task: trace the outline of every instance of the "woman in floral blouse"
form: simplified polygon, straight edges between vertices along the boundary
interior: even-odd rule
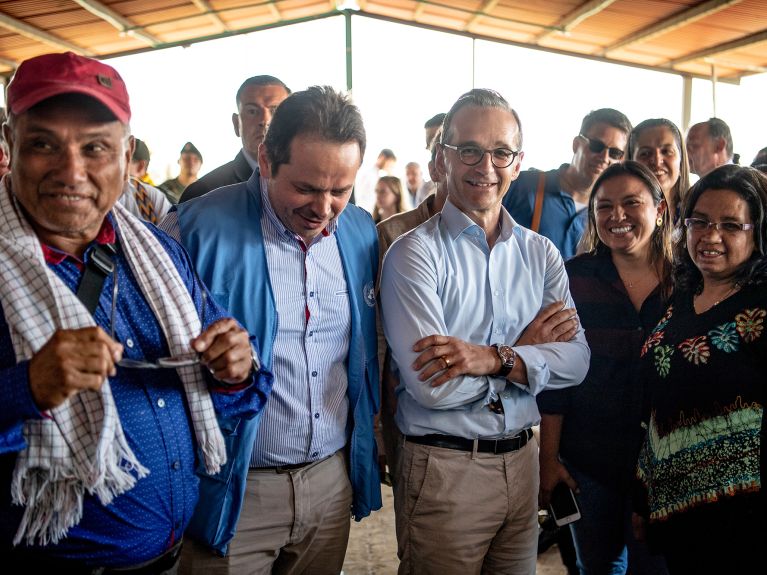
[[[649,429],[639,458],[638,477],[642,486],[642,512],[635,516],[635,527],[645,531],[650,543],[665,554],[670,573],[763,573],[767,530],[767,519],[761,491],[763,411],[767,389],[767,256],[767,177],[753,169],[728,164],[703,177],[688,193],[680,216],[686,232],[675,245],[675,293],[670,306],[643,346],[641,354],[648,379]]]

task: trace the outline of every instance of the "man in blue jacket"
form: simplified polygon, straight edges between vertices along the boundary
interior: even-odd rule
[[[259,167],[247,182],[223,188],[179,206],[162,225],[183,242],[214,298],[262,341],[263,362],[275,375],[273,391],[258,424],[243,420],[220,421],[228,440],[228,452],[232,467],[216,477],[201,475],[201,497],[182,558],[181,573],[339,573],[342,567],[352,515],[358,520],[382,506],[372,421],[378,405],[374,282],[378,257],[376,232],[370,215],[348,202],[367,142],[359,110],[344,96],[327,87],[314,87],[289,96],[278,108],[258,156]]]

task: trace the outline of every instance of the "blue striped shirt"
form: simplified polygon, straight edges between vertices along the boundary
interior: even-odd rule
[[[273,389],[263,413],[250,463],[252,467],[266,467],[307,462],[325,458],[345,446],[349,433],[347,426],[349,403],[347,395],[347,364],[351,327],[350,303],[346,280],[335,235],[338,220],[334,220],[308,246],[295,234],[284,226],[275,213],[268,198],[267,181],[263,177],[260,185],[263,209],[261,223],[270,280],[278,315],[278,328],[273,347]],[[160,227],[180,242],[180,230],[175,209],[163,221]]]
[[[347,395],[347,363],[351,325],[349,294],[335,235],[336,219],[307,246],[278,219],[269,201],[266,182],[262,177],[261,186],[263,209],[261,223],[270,279],[278,315],[278,328],[273,348],[273,363],[274,385],[260,424],[251,461],[251,466],[260,467],[299,463],[325,458],[345,446],[347,439],[347,422],[349,407]]]

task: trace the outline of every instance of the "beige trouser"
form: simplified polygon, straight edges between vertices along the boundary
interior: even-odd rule
[[[250,470],[248,477],[246,494],[235,537],[230,544],[228,556],[223,558],[187,538],[183,548],[179,575],[223,575],[280,574],[335,575],[341,572],[349,536],[352,493],[344,453],[340,451],[331,457],[319,463],[289,472]]]
[[[538,526],[537,520],[538,468],[537,444],[531,440],[520,450],[500,455],[477,453],[427,446],[407,442],[403,445],[399,471],[400,475],[394,489],[400,575],[415,575],[534,574],[536,569]]]

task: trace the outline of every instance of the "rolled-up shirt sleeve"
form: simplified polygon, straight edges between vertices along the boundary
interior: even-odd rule
[[[440,294],[437,266],[439,256],[415,236],[407,235],[397,240],[388,251],[384,260],[380,291],[384,330],[394,360],[399,368],[400,381],[404,384],[407,392],[422,406],[432,409],[451,409],[480,402],[480,406],[490,402],[505,388],[506,383],[503,379],[486,376],[464,376],[455,378],[438,387],[432,387],[429,381],[419,381],[419,372],[411,367],[419,354],[413,350],[413,345],[420,339],[435,334],[449,335]]]
[[[545,389],[560,389],[579,384],[588,370],[590,354],[583,329],[579,329],[570,341],[545,344],[514,346],[515,342],[542,307],[558,300],[564,301],[567,308],[574,306],[563,261],[553,244],[537,236],[532,242],[528,236],[510,238],[508,245],[501,248],[507,254],[496,260],[489,258],[487,276],[493,276],[493,266],[508,264],[518,269],[509,274],[504,297],[503,312],[485,322],[495,325],[484,325],[451,333],[444,314],[476,314],[478,318],[487,313],[483,304],[472,299],[470,288],[461,293],[463,299],[455,301],[455,290],[449,298],[444,296],[445,285],[476,282],[475,292],[495,307],[495,293],[488,295],[483,290],[494,289],[499,283],[466,269],[467,257],[484,257],[466,250],[465,244],[452,252],[452,261],[438,243],[429,241],[444,231],[430,235],[422,233],[407,234],[394,243],[384,259],[380,291],[384,331],[407,393],[422,406],[431,409],[453,409],[474,404],[478,408],[499,397],[509,386],[533,397]],[[520,384],[489,376],[463,376],[455,378],[436,388],[420,380],[412,365],[419,354],[413,351],[414,342],[433,334],[450,335],[475,344],[501,343],[511,345],[526,365],[528,383]],[[470,232],[463,242],[475,241]],[[463,310],[452,309],[456,304]]]
[[[583,328],[579,323],[576,333],[570,341],[513,347],[525,362],[528,380],[527,387],[532,395],[537,396],[541,391],[561,389],[580,384],[585,377],[589,367],[590,353]],[[542,308],[556,301],[565,301],[565,307],[575,309],[575,304],[569,290],[569,282],[564,263],[556,247],[550,242],[546,242],[546,263]]]

